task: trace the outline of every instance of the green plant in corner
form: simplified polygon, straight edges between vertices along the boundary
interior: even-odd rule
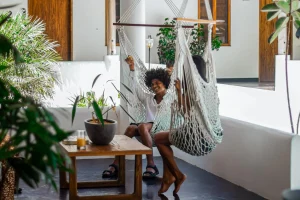
[[[206,44],[205,36],[204,25],[200,24],[195,24],[194,27],[191,32],[191,37],[192,41],[190,43],[190,50],[192,55],[200,55],[202,56],[205,50]],[[219,39],[219,36],[215,36],[217,37],[212,38],[212,50],[219,50],[222,44],[222,40]]]
[[[1,65],[7,66],[7,69],[0,74],[0,78],[5,82],[15,86],[20,91],[22,95],[32,97],[36,102],[40,103],[49,98],[52,98],[55,84],[60,85],[59,69],[57,61],[61,60],[60,56],[54,49],[59,45],[55,42],[50,41],[45,33],[45,24],[39,19],[34,19],[26,14],[25,12],[20,12],[15,15],[8,18],[7,22],[0,27],[0,34],[5,35],[15,46],[22,55],[23,61],[21,65],[16,66],[14,62],[13,54],[7,55],[1,59],[0,64]],[[0,13],[0,20],[12,14],[8,12]]]
[[[268,42],[271,43],[275,41],[281,31],[287,29],[287,36],[285,56],[285,66],[286,86],[287,98],[289,115],[291,128],[292,133],[294,133],[294,126],[291,108],[290,99],[289,88],[288,65],[289,44],[290,42],[291,24],[293,23],[297,30],[296,32],[296,36],[299,40],[300,36],[300,17],[299,0],[278,0],[266,5],[262,8],[262,12],[267,12],[267,20],[270,21],[278,17],[280,14],[284,14],[286,16],[279,17],[276,22],[275,27],[275,31],[269,36]],[[296,129],[298,135],[299,133],[300,113],[299,112],[297,123],[297,127]]]
[[[39,183],[42,179],[53,186],[57,191],[57,187],[54,178],[54,174],[57,168],[69,171],[70,169],[65,167],[65,162],[68,166],[69,161],[68,157],[60,148],[58,143],[69,136],[73,132],[67,132],[63,130],[58,126],[54,117],[48,110],[28,96],[24,96],[18,89],[8,82],[2,79],[3,76],[0,77],[0,163],[5,163],[9,166],[2,169],[2,173],[0,177],[0,200],[7,198],[4,193],[6,176],[9,168],[13,168],[20,178],[29,186],[33,188],[37,187]],[[10,66],[4,61],[9,56],[12,60],[18,67],[24,60],[14,44],[9,38],[0,33],[0,76],[8,70]],[[3,26],[9,18],[9,15],[0,17],[0,26]],[[24,159],[20,159],[16,156],[20,154],[24,155]]]
[[[171,27],[168,27],[164,28],[160,28],[159,33],[155,36],[159,37],[158,53],[160,64],[166,64],[167,66],[168,67],[173,66],[175,59],[176,43],[175,45],[177,35],[176,34],[175,29]],[[194,28],[191,31],[191,35],[190,50],[193,56],[194,55],[203,55],[206,45],[206,43],[204,27],[202,24],[194,24]],[[220,40],[219,36],[217,36],[212,38],[212,50],[219,50],[222,44],[222,40]],[[176,24],[175,20],[169,20],[169,18],[165,18],[165,22],[164,25],[174,25]]]
[[[168,67],[173,65],[175,60],[175,55],[176,43],[175,45],[176,37],[176,33],[174,28],[170,27],[165,27],[167,28],[161,28],[159,29],[159,33],[155,36],[159,37],[158,52],[157,51],[159,58],[159,62],[162,64],[166,64]],[[173,20],[169,21],[169,18],[165,18],[165,22],[164,25],[175,25],[175,20]]]

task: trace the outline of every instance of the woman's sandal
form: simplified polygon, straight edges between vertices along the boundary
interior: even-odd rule
[[[109,167],[113,167],[115,169],[114,171],[108,170],[104,170],[102,174],[102,178],[114,178],[118,177],[118,166],[114,164],[110,164],[112,165],[109,165]]]
[[[146,170],[143,174],[143,178],[146,179],[151,179],[156,178],[156,177],[159,173],[158,169],[157,169],[156,165],[152,166],[151,165],[147,165],[146,168],[147,170],[147,168],[151,168],[155,170],[155,172],[147,171]]]

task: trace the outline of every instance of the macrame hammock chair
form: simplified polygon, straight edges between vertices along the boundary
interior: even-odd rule
[[[185,20],[183,16],[188,0],[184,0],[179,10],[171,0],[165,0],[177,18],[175,29],[177,33],[174,69],[171,76],[171,81],[164,98],[158,106],[153,126],[151,130],[152,138],[157,133],[163,131],[170,131],[170,141],[174,146],[187,153],[194,156],[203,156],[209,153],[222,141],[223,131],[221,125],[219,114],[219,101],[216,80],[216,76],[211,47],[212,24],[217,22],[212,20],[212,16],[210,6],[208,0],[205,0],[206,10],[207,10],[208,20]],[[146,98],[153,98],[154,94],[145,84],[145,76],[147,69],[144,63],[135,51],[125,32],[124,26],[128,20],[131,14],[141,0],[136,0],[115,25],[117,25],[117,29],[121,50],[121,68],[123,76],[123,85],[126,89],[125,96],[128,112],[134,118],[130,121],[136,123],[145,122],[146,114],[146,110],[143,104],[140,100],[142,95]],[[187,21],[194,23],[208,23],[209,31],[208,40],[204,54],[202,56],[206,63],[207,73],[207,82],[200,76],[194,63],[188,45],[190,29],[185,29]],[[173,83],[178,77],[181,81],[182,85],[182,91],[189,100],[179,107],[177,103],[178,99],[174,84]],[[124,60],[129,55],[133,57],[135,66],[135,77],[131,77],[128,65]],[[125,55],[124,59],[122,55]]]

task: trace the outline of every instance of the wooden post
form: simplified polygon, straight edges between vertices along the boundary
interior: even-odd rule
[[[116,27],[112,24],[116,22],[116,5],[115,0],[108,0],[106,1],[108,4],[108,23],[107,28],[108,26],[107,33],[108,34],[107,41],[107,55],[115,54],[116,38]]]

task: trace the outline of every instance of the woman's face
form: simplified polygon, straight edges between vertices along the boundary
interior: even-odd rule
[[[166,89],[164,85],[161,81],[157,79],[153,79],[152,81],[151,88],[154,92],[155,94],[159,94],[160,93],[165,92]]]

